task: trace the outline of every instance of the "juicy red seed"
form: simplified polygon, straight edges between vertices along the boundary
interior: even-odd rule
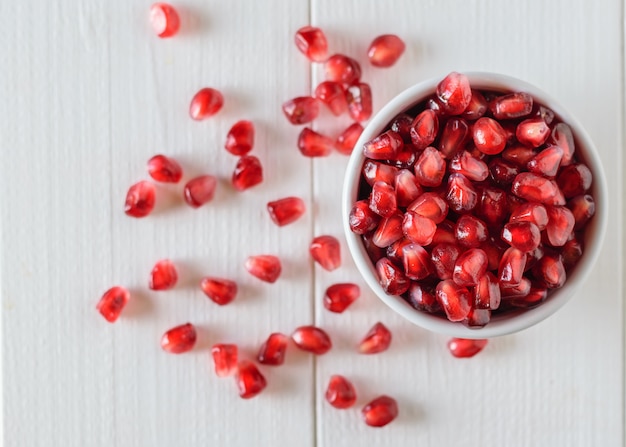
[[[361,76],[361,67],[357,61],[347,56],[340,54],[335,54],[328,59],[325,64],[326,79],[332,81],[348,85],[352,85],[358,82]]]
[[[448,341],[448,348],[450,352],[454,357],[461,358],[467,358],[475,356],[477,354],[487,345],[488,341],[487,339],[473,339],[453,338]]]
[[[429,276],[434,270],[429,254],[422,246],[415,244],[408,244],[402,247],[403,265],[406,276],[411,279],[417,280],[421,280]]]
[[[523,252],[530,252],[538,247],[541,240],[540,230],[536,225],[530,222],[521,222],[514,222],[504,225],[501,234],[501,238],[510,245],[518,249]]]
[[[402,169],[397,172],[394,182],[394,188],[396,197],[397,205],[401,207],[405,207],[409,205],[422,195],[422,189],[412,172],[407,169]]]
[[[410,281],[403,273],[402,269],[393,264],[388,258],[382,256],[376,263],[376,269],[379,279],[379,283],[386,294],[399,296],[405,293],[409,289]]]
[[[486,273],[488,265],[488,260],[487,255],[483,250],[476,248],[472,248],[462,253],[456,260],[453,273],[453,281],[460,286],[473,286],[477,285],[479,281]]]
[[[499,158],[495,158],[489,162],[489,171],[492,181],[498,185],[503,186],[507,186],[511,184],[520,171],[518,167],[511,163]]]
[[[354,148],[363,131],[363,128],[361,124],[356,121],[343,131],[337,138],[335,142],[335,147],[337,151],[345,155],[350,155]]]
[[[140,181],[130,187],[127,193],[125,201],[125,213],[129,216],[139,218],[144,217],[150,214],[154,208],[156,192],[155,191],[155,187],[150,181]]]
[[[505,251],[501,258],[498,273],[498,279],[501,285],[503,284],[511,286],[515,286],[521,283],[525,267],[527,256],[523,251],[513,247],[511,247]]]
[[[467,107],[463,113],[462,117],[470,121],[474,121],[482,117],[486,112],[488,107],[488,103],[482,94],[479,91],[471,89],[471,93],[472,97]]]
[[[245,262],[245,269],[252,275],[265,282],[273,283],[277,280],[281,273],[282,268],[280,260],[278,257],[271,255],[257,255],[248,257]]]
[[[421,195],[413,202],[408,207],[408,211],[412,211],[420,216],[427,217],[435,223],[438,224],[444,221],[448,213],[448,205],[445,200],[435,193],[431,192],[426,192]]]
[[[339,242],[335,237],[328,235],[316,236],[311,243],[309,251],[315,262],[316,262],[323,268],[328,271],[332,271],[341,266],[341,255]]]
[[[439,303],[445,312],[449,321],[455,322],[464,320],[468,315],[471,309],[471,295],[469,291],[466,287],[460,286],[452,280],[449,279],[439,282],[436,288],[436,297]]]
[[[367,54],[370,62],[373,66],[380,67],[389,67],[395,64],[405,50],[405,43],[398,36],[391,34],[386,35],[382,35],[375,38],[370,45]]]
[[[530,160],[536,156],[537,152],[532,148],[521,145],[514,145],[507,148],[503,151],[501,155],[504,160],[517,166],[521,168],[525,168]]]
[[[182,177],[182,169],[176,160],[159,154],[151,158],[148,162],[148,173],[156,181],[168,183],[178,183]]]
[[[533,104],[533,99],[529,94],[520,92],[510,94],[497,97],[489,104],[489,108],[496,119],[505,119],[518,118],[526,116],[532,112]]]
[[[531,251],[527,253],[527,258],[525,266],[525,270],[526,272],[531,269],[534,265],[540,258],[544,256],[545,252],[543,245],[540,243],[538,247]]]
[[[317,99],[326,105],[333,115],[338,116],[347,111],[347,102],[344,88],[341,83],[330,81],[322,81],[316,88],[314,94]]]
[[[475,214],[482,219],[483,219],[486,224],[493,227],[498,226],[504,221],[507,215],[507,196],[505,192],[497,188],[483,187],[481,193],[480,198],[475,209]]]
[[[252,150],[254,143],[255,130],[254,125],[251,121],[242,120],[235,123],[230,129],[227,134],[225,148],[228,152],[234,155],[239,156],[245,155]]]
[[[562,249],[562,260],[565,267],[571,267],[575,265],[581,257],[583,253],[583,247],[581,242],[575,238],[573,238],[564,245]]]
[[[126,305],[130,297],[128,290],[120,286],[114,286],[108,290],[103,294],[96,307],[96,308],[100,313],[108,322],[113,323],[118,319],[122,311]]]
[[[289,100],[283,103],[282,108],[284,114],[291,124],[296,125],[305,124],[314,120],[319,114],[319,103],[315,98],[308,96],[298,97]]]
[[[435,297],[434,290],[426,287],[418,282],[412,282],[406,300],[413,308],[431,313],[436,313],[441,311],[441,307]]]
[[[555,116],[554,112],[550,109],[544,106],[539,105],[534,115],[535,117],[543,119],[546,123],[548,125],[552,124],[553,120],[554,120]]]
[[[497,154],[503,151],[507,142],[506,133],[500,124],[492,118],[484,117],[477,120],[474,124],[472,134],[473,140],[475,145],[478,150],[488,155],[492,155]]]
[[[548,223],[545,230],[548,242],[554,247],[561,247],[569,240],[575,225],[575,218],[571,211],[567,208],[562,206],[551,206],[546,208],[548,216]]]
[[[437,96],[433,95],[426,100],[425,109],[431,110],[437,114],[437,116],[443,117],[447,115],[447,112],[444,111],[441,102]]]
[[[395,117],[390,126],[391,130],[398,133],[402,138],[405,143],[411,143],[411,130],[414,119],[410,115],[402,113]]]
[[[437,86],[436,93],[442,107],[445,112],[451,115],[460,115],[467,107],[471,100],[471,90],[468,78],[463,74],[452,72],[445,77]]]
[[[382,163],[371,160],[367,160],[364,164],[362,174],[368,184],[371,186],[378,181],[382,181],[390,185],[394,185],[395,178],[398,171],[398,168]]]
[[[365,248],[370,259],[374,264],[385,255],[385,249],[378,246],[373,243],[373,233],[362,235],[363,242],[364,248]],[[398,229],[400,237],[402,237],[401,226],[402,218],[400,214],[399,218]]]
[[[240,397],[246,399],[253,398],[265,389],[267,385],[266,379],[252,362],[245,360],[239,362],[237,369],[236,380]]]
[[[325,398],[329,404],[338,409],[344,409],[352,407],[356,401],[356,392],[354,387],[351,382],[341,375],[333,375],[330,379],[325,394]]]
[[[479,247],[487,254],[488,260],[488,271],[497,271],[499,266],[500,260],[502,256],[508,247],[500,238],[496,239],[491,236],[488,240]]]
[[[563,157],[561,162],[561,166],[566,166],[572,163],[575,150],[574,138],[570,127],[564,123],[558,123],[553,129],[549,139],[549,143],[559,146],[563,151]]]
[[[235,189],[239,191],[243,191],[256,185],[261,183],[263,180],[263,171],[262,166],[258,158],[250,155],[240,157],[236,165],[232,177],[232,183]]]
[[[491,316],[491,309],[484,309],[472,308],[466,319],[463,320],[462,323],[471,328],[480,328],[486,326],[490,322]]]
[[[501,294],[497,278],[490,272],[486,272],[479,280],[474,290],[474,306],[478,309],[488,309],[495,310],[500,306],[501,298]]]
[[[561,148],[557,146],[549,146],[541,151],[528,162],[527,167],[529,171],[539,175],[552,178],[556,175],[563,156],[563,152]]]
[[[225,305],[233,301],[236,296],[238,289],[237,284],[233,281],[221,278],[211,277],[204,277],[201,282],[201,288],[205,295],[218,305]]]
[[[214,365],[215,372],[218,377],[227,377],[236,374],[238,361],[238,349],[237,345],[231,344],[214,344],[211,350],[211,353]]]
[[[218,113],[223,106],[224,101],[223,96],[218,90],[211,88],[203,88],[194,95],[190,104],[189,113],[192,119],[199,121],[206,119]]]
[[[545,255],[534,265],[532,270],[534,276],[542,286],[549,288],[558,288],[562,287],[566,279],[566,272],[562,262],[559,256],[555,256]]]
[[[543,231],[548,223],[548,215],[546,209],[543,205],[536,203],[524,203],[516,207],[515,207],[510,217],[510,222],[530,222],[536,225],[539,230]]]
[[[553,181],[529,172],[522,172],[515,177],[511,189],[512,193],[521,198],[531,202],[536,202],[548,205],[565,205],[565,200],[557,184]]]
[[[356,121],[360,122],[368,120],[371,116],[373,110],[371,89],[369,85],[365,83],[357,83],[359,84],[350,85],[347,89],[346,94],[346,98],[348,106],[348,110],[350,117]]]
[[[531,118],[523,121],[517,126],[516,133],[516,137],[519,142],[525,145],[531,146],[536,148],[544,144],[547,139],[550,135],[550,129],[543,119],[539,118]]]
[[[486,241],[489,235],[488,229],[485,223],[479,219],[471,215],[463,215],[457,220],[455,227],[455,233],[456,239],[461,246],[473,248],[479,247],[482,243]]]
[[[193,349],[197,339],[197,335],[195,327],[191,323],[187,323],[173,328],[164,333],[161,340],[161,346],[164,351],[175,354],[187,352]]]
[[[446,171],[446,163],[438,150],[433,147],[427,147],[422,153],[415,164],[414,169],[417,181],[422,185],[428,187],[436,187],[441,185]]]
[[[451,279],[453,274],[456,261],[461,254],[461,250],[457,245],[449,243],[441,243],[432,248],[431,254],[431,260],[437,275],[442,280]]]
[[[438,225],[433,238],[432,244],[434,245],[442,243],[456,243],[456,240],[454,232],[454,224],[449,221],[445,221]]]
[[[401,238],[393,243],[387,247],[386,252],[386,256],[395,264],[399,266],[404,266],[404,255],[403,251],[404,247],[414,243],[406,238]]]
[[[164,38],[172,37],[179,31],[180,25],[180,18],[175,8],[168,4],[164,3],[154,3],[150,9],[150,21],[154,31],[159,37]]]
[[[323,62],[327,56],[327,40],[323,31],[319,28],[311,26],[305,26],[298,30],[295,35],[295,42],[296,46],[307,58],[313,62]]]
[[[591,186],[592,180],[592,173],[586,165],[582,164],[573,164],[564,168],[559,174],[557,178],[557,183],[563,194],[567,199],[586,193]]]
[[[365,200],[360,200],[354,204],[350,212],[349,219],[349,223],[351,231],[357,234],[365,234],[375,229],[380,221],[380,217],[369,208],[369,202]]]
[[[391,185],[381,181],[377,181],[373,186],[370,198],[369,206],[372,211],[381,216],[387,218],[392,216],[397,210],[397,202],[395,190]]]
[[[429,245],[432,241],[436,228],[436,224],[431,219],[422,216],[412,211],[407,211],[404,216],[402,226],[403,234],[411,241],[422,246]]]
[[[581,230],[595,213],[595,201],[591,195],[581,195],[573,198],[568,202],[567,206],[571,211],[574,217],[575,224],[574,226],[574,230]]]
[[[299,219],[305,213],[306,207],[304,201],[298,197],[288,197],[274,201],[268,202],[267,209],[271,219],[277,226],[285,226]]]
[[[291,336],[292,339],[299,349],[319,355],[324,354],[330,350],[332,346],[331,340],[327,333],[323,330],[314,326],[301,326],[296,329]]]
[[[489,174],[489,168],[485,162],[474,157],[467,151],[463,151],[456,154],[449,164],[449,171],[462,174],[472,181],[480,182],[486,179]]]
[[[363,153],[365,157],[376,160],[383,160],[394,159],[403,148],[404,144],[400,135],[392,130],[389,130],[363,145]]]
[[[379,322],[377,322],[367,333],[360,343],[358,349],[361,354],[373,354],[385,351],[389,348],[392,340],[392,334],[386,326]]]
[[[393,421],[398,415],[397,401],[389,396],[383,395],[371,401],[362,408],[362,416],[366,425],[374,427],[382,427]]]
[[[513,297],[506,300],[509,304],[515,307],[528,308],[533,307],[541,303],[547,299],[548,291],[546,288],[540,288],[532,287],[527,295],[520,297]]]
[[[417,150],[423,150],[432,144],[437,136],[439,127],[439,120],[436,113],[430,109],[426,109],[418,114],[412,122],[409,130],[411,141]]]
[[[403,232],[402,227],[404,216],[400,213],[396,213],[390,217],[381,220],[372,238],[372,243],[376,246],[382,248],[388,247],[390,245],[403,237]]]
[[[344,312],[360,295],[360,289],[358,285],[350,283],[341,283],[335,284],[327,288],[323,301],[324,307],[331,312],[340,313]]]
[[[464,119],[453,117],[447,121],[441,134],[439,145],[439,149],[443,157],[449,159],[455,156],[464,146],[468,139],[470,133],[468,124]]]
[[[149,282],[149,287],[151,290],[160,291],[172,289],[176,285],[178,278],[177,270],[174,264],[169,260],[165,259],[157,262],[154,266],[151,272]]]
[[[526,296],[530,292],[531,286],[531,281],[524,277],[518,285],[511,286],[506,284],[500,284],[500,290],[503,298],[507,300],[511,298],[518,298]]]
[[[272,333],[268,338],[261,346],[257,355],[258,362],[262,364],[275,366],[282,365],[285,359],[285,355],[287,348],[288,338],[286,335],[279,333]]]
[[[214,176],[208,175],[204,175],[192,179],[187,182],[184,188],[183,196],[186,203],[193,208],[197,208],[209,202],[213,199],[216,187],[217,187],[217,180]]]
[[[472,183],[464,176],[462,174],[454,173],[449,176],[448,181],[448,187],[446,197],[449,207],[449,208],[458,213],[463,213],[471,211],[476,205],[478,201],[478,195]]]

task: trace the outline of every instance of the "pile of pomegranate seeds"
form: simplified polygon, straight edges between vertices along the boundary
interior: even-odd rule
[[[378,274],[380,285],[387,294],[401,296],[414,308],[474,327],[484,327],[492,316],[516,308],[529,308],[540,304],[548,298],[551,290],[561,287],[582,253],[585,227],[595,212],[595,203],[589,192],[592,181],[591,171],[577,156],[574,137],[569,126],[525,92],[474,91],[465,75],[453,72],[439,83],[434,94],[410,110],[397,116],[379,136],[364,144],[363,182],[349,217],[350,229],[361,236]],[[456,356],[469,356],[465,344],[482,349],[479,342],[455,342],[451,350]]]

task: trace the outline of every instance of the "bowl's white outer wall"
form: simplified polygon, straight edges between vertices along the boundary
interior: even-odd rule
[[[342,212],[343,224],[349,250],[359,271],[368,285],[383,302],[411,322],[428,330],[456,337],[469,338],[485,338],[505,335],[522,330],[540,322],[561,308],[575,293],[587,277],[599,255],[606,230],[608,216],[607,187],[602,165],[594,145],[589,136],[579,122],[556,101],[544,92],[525,82],[502,74],[475,72],[466,72],[472,88],[486,90],[525,91],[530,94],[540,103],[550,108],[565,122],[570,125],[576,138],[577,146],[576,150],[584,154],[584,159],[593,173],[592,193],[596,204],[596,214],[586,233],[583,256],[576,267],[574,274],[561,289],[553,291],[549,299],[538,307],[510,315],[495,317],[484,328],[474,329],[414,309],[400,297],[387,295],[379,285],[375,269],[361,241],[361,237],[350,230],[348,216],[357,196],[364,156],[361,149],[364,143],[379,135],[395,116],[422,101],[434,92],[441,78],[435,78],[421,82],[405,90],[389,102],[372,118],[359,139],[348,163],[342,195]]]

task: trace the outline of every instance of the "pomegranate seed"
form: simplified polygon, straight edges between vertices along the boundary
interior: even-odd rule
[[[450,352],[454,357],[461,358],[467,358],[475,356],[477,354],[487,345],[488,341],[487,339],[473,339],[453,338],[448,341],[448,348]]]
[[[453,274],[456,261],[461,253],[461,249],[457,245],[449,243],[441,243],[432,248],[431,255],[431,260],[437,275],[442,280],[451,279]]]
[[[403,234],[411,241],[422,246],[429,245],[432,241],[436,228],[436,224],[431,220],[412,211],[407,211],[404,216],[402,226]]]
[[[574,138],[570,127],[564,123],[558,123],[553,129],[549,139],[549,143],[559,146],[563,151],[563,157],[561,161],[561,166],[567,166],[571,164],[573,160],[573,155],[575,151],[575,147]]]
[[[497,97],[490,103],[489,107],[496,120],[518,118],[526,116],[532,112],[533,104],[533,99],[528,93],[518,92]]]
[[[278,257],[271,255],[257,255],[248,257],[245,262],[245,269],[252,275],[265,282],[274,283],[280,276],[282,269],[281,263]]]
[[[343,313],[360,295],[360,289],[358,285],[350,283],[342,283],[338,284],[334,284],[327,288],[323,301],[324,307],[328,310],[335,313]]]
[[[510,222],[529,222],[535,224],[540,231],[543,231],[548,223],[548,215],[546,209],[543,205],[536,203],[523,203],[514,209],[510,217]]]
[[[382,427],[393,421],[398,416],[398,408],[395,399],[385,395],[383,395],[373,400],[364,406],[362,410],[362,416],[366,424],[373,427]]]
[[[335,147],[337,151],[345,155],[350,155],[354,148],[363,131],[363,128],[361,124],[356,121],[343,131],[337,138],[335,142]]]
[[[413,202],[409,205],[407,210],[419,215],[431,219],[435,224],[439,224],[444,221],[448,213],[448,205],[445,200],[435,193],[431,192],[426,192],[421,195]]]
[[[380,217],[369,208],[369,202],[365,200],[361,200],[356,202],[351,209],[349,217],[349,223],[351,231],[357,234],[364,234],[373,230],[377,227],[380,220]]]
[[[531,282],[527,278],[523,277],[518,285],[511,286],[506,284],[501,284],[500,287],[501,294],[503,299],[507,300],[511,298],[520,298],[526,296],[530,292],[531,286]]]
[[[326,105],[333,115],[338,116],[347,111],[347,102],[344,88],[341,83],[330,81],[324,81],[317,85],[313,96]]]
[[[504,130],[500,124],[492,118],[482,117],[474,123],[472,135],[475,146],[480,151],[488,155],[492,155],[497,154],[503,151],[506,145],[507,141],[506,135]]]
[[[237,369],[236,380],[240,397],[246,399],[253,398],[265,389],[267,385],[266,379],[252,362],[245,360],[239,362]]]
[[[545,251],[543,245],[540,243],[538,247],[531,251],[527,253],[527,258],[524,271],[529,271],[539,259],[545,255]]]
[[[389,348],[392,339],[392,335],[388,328],[378,321],[367,333],[361,341],[359,345],[359,352],[363,354],[373,354],[385,351]]]
[[[323,268],[328,271],[332,271],[341,266],[341,255],[339,242],[335,237],[328,235],[316,236],[311,243],[309,251],[315,262],[316,262]]]
[[[575,223],[574,230],[580,230],[584,228],[587,223],[595,213],[595,201],[591,195],[582,195],[572,198],[567,205],[573,214]]]
[[[176,160],[162,155],[157,155],[148,160],[148,173],[156,181],[168,183],[178,183],[182,177],[182,169]]]
[[[120,286],[114,286],[105,292],[98,303],[96,308],[100,313],[108,322],[113,323],[118,319],[123,309],[126,305],[130,297],[130,293],[124,288]]]
[[[501,234],[501,238],[510,245],[518,249],[523,252],[529,252],[534,250],[538,247],[541,240],[540,231],[538,227],[532,223],[520,221],[521,222],[514,222],[504,225]]]
[[[357,61],[347,56],[340,54],[335,54],[328,59],[325,64],[326,79],[332,81],[341,83],[347,85],[352,85],[359,82],[361,75],[361,67]]]
[[[217,187],[217,180],[214,176],[208,175],[204,175],[191,179],[185,184],[183,196],[186,203],[193,208],[197,208],[209,202],[213,199],[216,187]]]
[[[272,333],[262,345],[259,350],[257,357],[258,362],[262,364],[276,366],[282,365],[284,363],[288,340],[286,335],[279,333]]]
[[[472,308],[467,318],[462,321],[462,323],[471,328],[481,328],[487,325],[491,318],[491,309],[484,309]]]
[[[501,285],[514,286],[519,285],[522,279],[526,262],[527,256],[524,252],[514,247],[511,247],[505,251],[501,258],[498,273],[498,278]]]
[[[443,157],[449,159],[455,156],[464,146],[468,139],[469,133],[469,127],[466,121],[461,118],[452,117],[447,121],[442,132],[439,144],[439,149]]]
[[[441,185],[446,169],[446,163],[438,150],[433,147],[427,147],[422,153],[415,164],[414,168],[417,181],[422,185],[428,187],[436,187]]]
[[[211,277],[204,277],[201,282],[201,288],[205,295],[218,305],[225,305],[234,300],[238,290],[237,284],[233,281],[221,278]]]
[[[224,99],[222,94],[218,90],[211,88],[203,88],[194,95],[190,104],[189,113],[192,119],[198,121],[206,119],[218,113],[223,106]]]
[[[215,372],[218,377],[227,377],[236,374],[238,361],[238,349],[237,345],[231,344],[214,344],[211,350],[211,353],[214,364]]]
[[[492,160],[489,164],[489,171],[492,181],[498,185],[503,186],[507,186],[511,184],[516,176],[520,172],[518,167],[509,162],[505,160],[496,158]]]
[[[400,213],[396,213],[390,217],[381,220],[372,238],[372,243],[376,246],[382,248],[388,247],[390,245],[403,237],[403,232],[402,227],[404,216]]]
[[[254,186],[255,186],[263,181],[263,171],[262,166],[258,158],[250,155],[240,157],[236,165],[232,177],[232,183],[235,189],[239,191],[243,191]]]
[[[395,167],[371,160],[367,160],[364,164],[362,173],[367,183],[371,186],[378,181],[382,181],[390,185],[394,184],[395,179],[398,169]]]
[[[411,128],[414,120],[409,114],[401,113],[395,117],[390,126],[391,130],[398,133],[402,138],[405,143],[411,143]]]
[[[254,145],[254,139],[255,131],[254,124],[250,121],[244,120],[240,120],[231,127],[226,138],[225,149],[230,153],[237,156],[245,155],[251,151]]]
[[[560,247],[564,245],[570,237],[574,228],[575,222],[575,218],[571,211],[567,208],[562,206],[552,206],[546,208],[548,216],[548,223],[546,227],[546,234],[548,242],[554,247]]]
[[[387,257],[381,257],[376,263],[376,269],[381,287],[382,287],[386,294],[399,296],[403,294],[408,290],[410,283],[409,279],[404,274],[401,268],[395,266]]]
[[[377,246],[373,242],[373,233],[362,235],[364,248],[365,248],[371,261],[375,263],[385,255],[385,249]],[[400,237],[402,237],[401,227],[402,217],[401,214],[398,225]]]
[[[179,16],[175,8],[168,4],[164,3],[154,3],[150,9],[150,21],[154,31],[159,37],[164,38],[171,37],[178,33],[180,26],[180,21]]]
[[[397,202],[395,190],[391,185],[381,181],[377,181],[373,186],[370,198],[369,206],[371,210],[382,217],[391,217],[397,210]]]
[[[583,252],[583,247],[581,242],[574,237],[565,244],[562,249],[562,260],[565,267],[571,267],[575,265],[581,257]]]
[[[404,145],[402,138],[399,134],[391,130],[389,130],[363,145],[363,152],[364,156],[371,159],[382,160],[394,159],[402,149]]]
[[[319,114],[319,103],[315,98],[308,96],[298,97],[289,100],[283,103],[282,108],[284,114],[291,124],[296,125],[305,124],[314,120]]]
[[[463,151],[455,155],[449,163],[449,171],[462,174],[469,179],[473,181],[480,182],[486,179],[489,174],[489,168],[485,162],[474,157],[468,151]]]
[[[459,244],[464,247],[474,248],[478,247],[487,240],[489,233],[486,224],[479,219],[471,215],[463,215],[458,220],[455,226],[455,237]]]
[[[507,215],[507,196],[505,192],[497,188],[485,187],[480,190],[480,198],[475,209],[475,215],[483,219],[486,224],[493,227],[499,226],[505,219]]]
[[[537,202],[548,205],[565,205],[565,200],[557,184],[553,181],[529,172],[522,172],[516,176],[511,188],[511,192],[521,198],[533,202]]]
[[[450,209],[458,213],[470,212],[476,205],[478,200],[478,195],[472,184],[463,174],[453,173],[448,177],[448,186],[446,198]]]
[[[532,148],[520,145],[514,145],[507,148],[503,151],[501,155],[504,160],[521,168],[525,168],[530,160],[534,158],[538,153]]]
[[[527,295],[520,297],[513,297],[507,300],[509,304],[515,307],[530,308],[540,304],[547,299],[547,288],[539,288],[531,287],[530,291]]]
[[[452,280],[450,279],[439,282],[436,288],[436,297],[439,303],[445,312],[449,321],[462,321],[467,317],[471,309],[471,298],[469,290],[465,287],[458,285]]]
[[[329,404],[338,409],[346,409],[352,407],[356,401],[356,392],[354,387],[351,382],[341,375],[333,375],[331,377],[325,393],[325,398]]]
[[[439,127],[439,121],[436,113],[433,110],[427,109],[417,115],[411,124],[409,130],[411,141],[417,150],[423,150],[432,144],[437,136]]]
[[[149,215],[153,210],[155,203],[155,187],[150,181],[140,181],[130,187],[127,193],[125,203],[125,213],[129,216],[139,218]]]
[[[405,43],[397,35],[389,34],[387,35],[382,35],[375,38],[370,45],[367,53],[370,62],[373,66],[380,67],[389,67],[395,64],[405,50]]]
[[[547,177],[553,178],[556,174],[563,156],[563,152],[561,148],[557,146],[549,146],[540,152],[528,162],[527,167],[530,172]]]
[[[268,202],[267,209],[271,219],[277,226],[284,226],[294,222],[302,216],[306,209],[304,201],[298,197],[288,197],[274,201]]]
[[[417,280],[421,280],[429,276],[434,270],[429,254],[422,246],[415,244],[408,244],[402,247],[403,261],[403,265],[406,276],[411,279]]]
[[[586,165],[582,164],[572,164],[563,169],[558,176],[557,183],[563,194],[567,199],[586,193],[589,189],[592,182],[592,173]]]
[[[431,313],[436,313],[441,311],[441,308],[435,297],[434,289],[423,285],[418,282],[412,282],[406,300],[411,306],[418,310],[425,311]]]
[[[305,26],[298,30],[295,35],[295,43],[297,48],[312,62],[323,62],[327,56],[327,40],[323,31],[319,28],[311,26]]]
[[[175,354],[185,353],[193,349],[197,339],[197,335],[195,327],[191,323],[187,323],[173,328],[164,333],[161,340],[161,346],[164,351]]]
[[[406,238],[402,238],[389,245],[386,249],[386,256],[396,265],[400,267],[404,266],[404,257],[403,250],[405,246],[412,244],[412,241]]]
[[[437,86],[436,93],[442,107],[445,112],[451,115],[460,115],[467,107],[471,100],[471,91],[468,78],[464,74],[460,74],[456,72],[452,72],[445,77]]]
[[[486,254],[483,250],[476,248],[472,248],[462,253],[456,260],[453,272],[453,281],[460,286],[473,286],[477,285],[479,281],[486,273],[488,264],[488,259]]]
[[[535,117],[543,119],[548,126],[552,123],[555,117],[554,112],[550,109],[544,106],[539,105],[534,115]]]
[[[302,326],[297,328],[291,336],[292,339],[299,349],[310,352],[317,355],[323,355],[331,349],[332,345],[331,339],[325,331],[315,326]]]
[[[500,306],[501,298],[501,294],[497,278],[490,272],[486,272],[486,274],[481,277],[475,287],[474,292],[475,297],[474,304],[475,308],[480,309],[488,309],[495,310]]]
[[[467,107],[463,112],[462,117],[470,121],[474,121],[482,117],[486,112],[488,107],[488,103],[482,94],[479,91],[471,89],[471,99]]]
[[[487,254],[488,260],[488,271],[497,271],[499,267],[500,260],[505,251],[509,248],[500,238],[496,239],[491,236],[488,240],[479,247]]]
[[[536,148],[544,144],[547,139],[550,135],[550,129],[543,119],[539,118],[531,118],[523,121],[517,126],[516,133],[516,137],[519,142],[525,145],[531,146]]]
[[[172,289],[176,285],[178,278],[176,267],[170,260],[165,259],[157,262],[154,266],[150,275],[149,286],[150,290],[161,291]]]
[[[347,89],[346,94],[346,98],[348,106],[348,110],[350,117],[356,121],[360,122],[368,120],[371,116],[373,110],[371,89],[369,85],[365,83],[357,83],[359,84],[350,85]]]
[[[444,220],[437,228],[433,237],[432,246],[440,243],[456,243],[454,224],[452,221]]]
[[[558,288],[562,287],[566,279],[566,272],[559,255],[558,256],[545,255],[534,265],[532,270],[534,277],[538,280],[540,284],[548,288]]]
[[[415,201],[423,193],[421,186],[418,184],[414,174],[407,169],[402,169],[397,172],[394,183],[394,190],[396,197],[397,205],[401,207],[406,207]]]

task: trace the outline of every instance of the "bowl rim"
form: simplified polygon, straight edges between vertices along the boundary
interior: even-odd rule
[[[342,192],[342,217],[344,231],[349,251],[362,277],[373,292],[388,306],[409,321],[427,330],[455,337],[476,339],[494,337],[515,333],[535,325],[553,314],[570,300],[589,275],[601,251],[608,221],[608,190],[605,175],[598,152],[590,137],[579,121],[554,98],[528,82],[500,73],[471,71],[463,72],[468,78],[473,89],[519,91],[528,93],[541,104],[549,108],[566,123],[570,126],[577,142],[577,149],[584,146],[584,160],[593,174],[592,192],[596,207],[596,212],[586,233],[585,248],[583,255],[576,266],[575,276],[568,278],[563,287],[554,291],[548,300],[534,308],[521,310],[493,320],[484,327],[471,329],[460,323],[452,322],[440,317],[416,310],[398,296],[387,295],[378,283],[376,271],[362,243],[361,237],[350,230],[348,217],[357,194],[361,171],[365,157],[360,149],[364,143],[379,135],[394,117],[432,95],[443,76],[427,79],[408,88],[389,101],[368,123],[357,142],[347,165]]]

